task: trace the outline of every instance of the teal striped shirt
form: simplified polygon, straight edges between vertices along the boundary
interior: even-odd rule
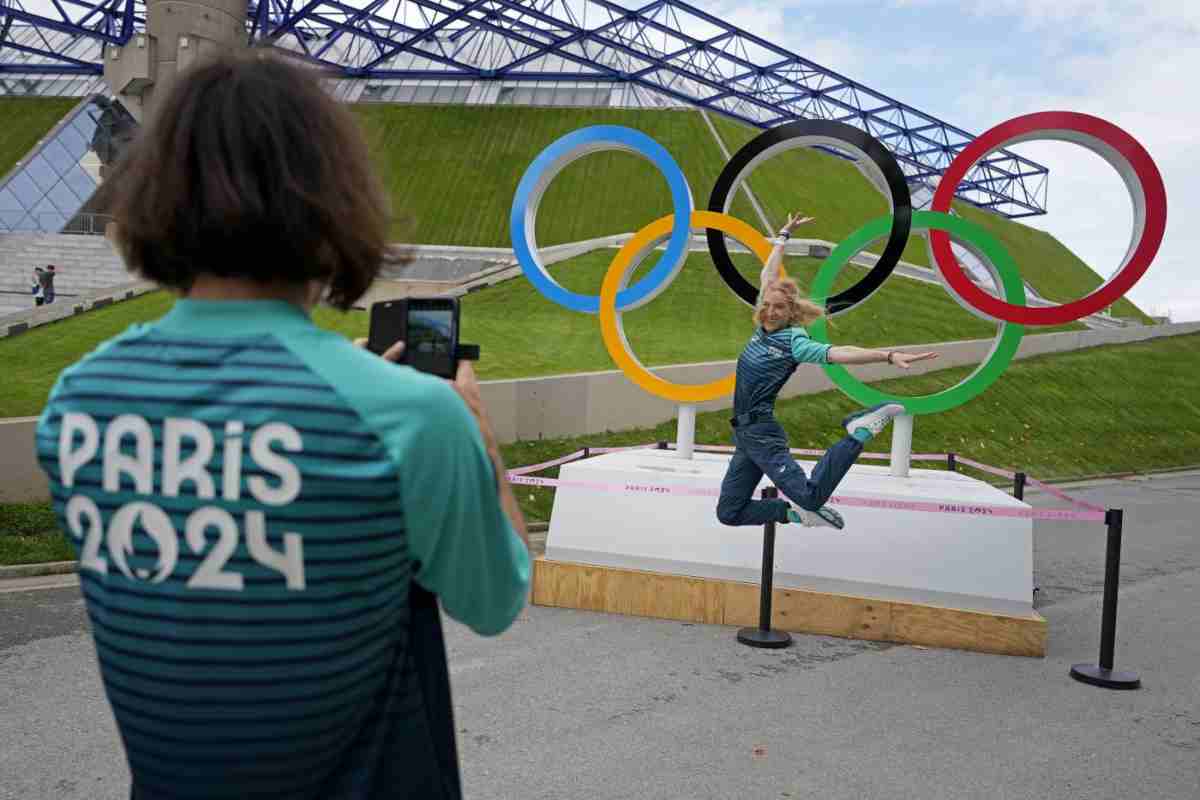
[[[266,795],[306,798],[458,797],[459,785],[444,651],[433,593],[448,614],[485,635],[504,631],[524,606],[530,574],[528,553],[499,507],[496,477],[472,416],[447,382],[389,363],[314,325],[301,309],[281,301],[181,301],[159,322],[131,327],[61,374],[37,428],[37,448],[60,522],[79,553],[81,582],[104,684],[124,743],[137,797],[244,798]]]
[[[827,364],[830,345],[813,341],[803,327],[786,327],[770,333],[759,326],[737,360],[733,413],[737,415],[746,414],[771,414],[779,392],[800,363]]]

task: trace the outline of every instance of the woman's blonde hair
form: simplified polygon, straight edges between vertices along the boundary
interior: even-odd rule
[[[809,300],[802,298],[798,284],[792,278],[783,278],[769,284],[761,290],[759,301],[754,312],[754,321],[756,325],[763,326],[762,314],[764,301],[769,291],[779,291],[784,295],[789,307],[787,326],[808,326],[817,320],[826,316],[824,308]]]

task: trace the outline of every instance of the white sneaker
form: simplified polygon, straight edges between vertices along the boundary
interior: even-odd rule
[[[797,522],[806,527],[830,527],[840,530],[844,528],[844,519],[840,513],[826,505],[815,511],[793,507],[788,509],[788,519],[793,523]]]
[[[874,436],[879,434],[894,418],[905,413],[904,407],[896,403],[885,403],[849,415],[841,421],[847,433],[852,434],[859,428],[865,428]]]

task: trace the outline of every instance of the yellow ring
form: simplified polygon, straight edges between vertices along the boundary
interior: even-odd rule
[[[636,357],[629,346],[624,333],[621,313],[616,310],[617,293],[641,260],[634,257],[645,253],[672,233],[675,215],[668,215],[653,222],[637,232],[616,254],[604,278],[600,292],[599,317],[602,336],[608,352],[621,371],[634,383],[650,394],[680,403],[698,403],[716,399],[734,393],[736,372],[707,384],[677,384],[660,378],[649,371]],[[770,242],[747,223],[726,214],[696,209],[690,217],[690,228],[708,228],[722,231],[749,248],[765,265],[773,248]]]

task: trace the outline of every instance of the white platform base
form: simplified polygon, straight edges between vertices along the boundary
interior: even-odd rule
[[[843,507],[844,531],[779,524],[776,537],[775,586],[1010,614],[1028,614],[1032,609],[1032,520]],[[760,527],[727,527],[716,521],[716,498],[603,492],[563,487],[557,488],[545,551],[548,560],[726,580],[757,582],[761,574],[762,538]],[[690,461],[664,450],[637,450],[606,454],[562,466],[562,479],[611,483],[633,482],[719,489],[730,456],[697,452]],[[836,495],[964,504],[1028,506],[990,485],[955,472],[913,469],[907,477],[891,477],[888,467],[858,463],[837,488]],[[814,462],[799,461],[810,472]]]

